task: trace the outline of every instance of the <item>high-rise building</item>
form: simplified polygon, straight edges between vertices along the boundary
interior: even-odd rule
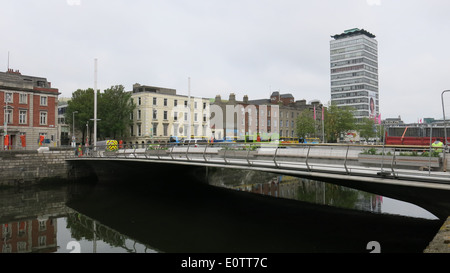
[[[378,61],[378,43],[373,34],[363,29],[353,28],[355,29],[345,30],[343,33],[330,36],[335,39],[330,41],[331,91],[331,102],[339,107],[344,106],[348,106],[354,108],[354,115],[359,122],[363,117],[372,118],[378,117],[379,112]]]

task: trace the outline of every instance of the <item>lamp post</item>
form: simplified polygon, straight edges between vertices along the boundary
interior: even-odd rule
[[[442,109],[443,113],[444,131],[444,136],[445,138],[444,143],[445,145],[443,157],[444,162],[445,164],[445,159],[447,148],[447,130],[446,125],[445,112],[444,101],[443,99],[444,93],[449,92],[450,92],[450,90],[444,90],[441,94]]]
[[[73,122],[72,143],[72,147],[75,147],[76,146],[75,129],[75,114],[79,112],[78,111],[74,111],[73,114],[73,118],[72,122]]]

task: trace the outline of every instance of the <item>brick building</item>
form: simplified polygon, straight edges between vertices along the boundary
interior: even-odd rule
[[[0,132],[2,149],[34,149],[40,146],[52,146],[57,144],[58,136],[57,115],[58,89],[51,87],[51,83],[45,78],[39,77],[22,75],[18,70],[9,69],[7,72],[0,72],[0,107],[4,110],[0,112]]]

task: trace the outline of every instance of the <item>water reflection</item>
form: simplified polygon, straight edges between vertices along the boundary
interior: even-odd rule
[[[383,252],[421,252],[434,236],[441,225],[440,221],[388,215],[382,213],[387,200],[373,195],[322,183],[289,177],[261,174],[248,174],[234,173],[238,178],[211,171],[210,181],[213,186],[183,179],[169,181],[160,177],[135,179],[117,184],[100,183],[92,185],[74,184],[63,186],[38,187],[21,190],[0,190],[1,252],[70,252],[78,249],[72,247],[72,241],[82,253],[138,252],[147,253],[161,252],[198,253],[219,252],[252,253],[347,252],[366,252],[367,243],[374,240],[380,242]]]
[[[1,240],[0,247],[0,253],[66,253],[74,251],[73,247],[68,248],[71,242],[76,242],[80,248],[80,252],[120,252],[151,253],[157,251],[150,247],[128,237],[113,229],[66,206],[68,199],[74,194],[79,194],[80,187],[53,186],[49,187],[35,187],[23,189],[0,189],[0,236]],[[82,186],[85,190],[89,188]]]
[[[413,204],[396,200],[378,195],[357,190],[337,185],[301,178],[281,175],[269,179],[265,182],[233,186],[227,186],[228,188],[281,198],[285,198],[303,201],[311,203],[320,204],[350,209],[354,209],[379,213],[387,213],[399,215],[429,219],[438,219],[437,217],[425,210]]]

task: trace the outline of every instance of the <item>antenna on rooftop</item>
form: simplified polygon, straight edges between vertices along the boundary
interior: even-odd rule
[[[10,53],[8,50],[8,56],[7,67],[7,71],[9,71],[9,63],[10,57]]]

